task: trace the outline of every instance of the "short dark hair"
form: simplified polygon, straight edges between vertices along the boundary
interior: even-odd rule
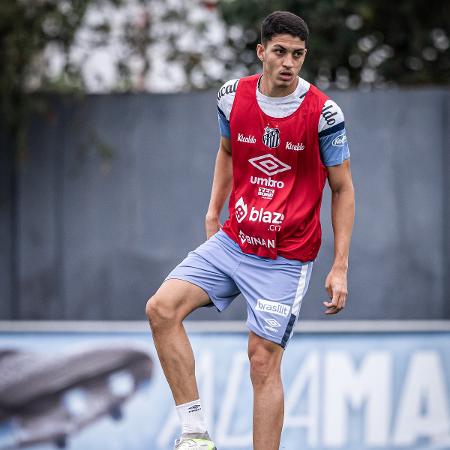
[[[265,45],[275,35],[284,34],[288,34],[295,37],[299,37],[301,40],[305,41],[305,45],[307,45],[309,36],[309,30],[305,21],[297,15],[287,11],[275,11],[266,17],[263,21],[261,27],[261,42]]]

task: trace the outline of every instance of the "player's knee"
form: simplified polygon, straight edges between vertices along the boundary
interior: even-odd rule
[[[147,302],[145,310],[148,319],[153,330],[161,326],[166,326],[168,322],[173,322],[176,317],[176,313],[174,309],[170,307],[169,301],[157,294],[150,298]]]
[[[275,358],[273,353],[269,352],[260,345],[249,352],[250,368],[250,372],[251,380],[254,386],[273,382],[279,378],[280,374],[280,370],[278,358]]]
[[[251,380],[253,384],[259,384],[264,383],[268,379],[270,371],[268,362],[264,358],[262,355],[255,353],[250,358],[250,372]]]

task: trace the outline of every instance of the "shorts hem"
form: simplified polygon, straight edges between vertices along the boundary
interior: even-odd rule
[[[176,275],[170,276],[166,277],[164,281],[166,281],[172,279],[177,279],[179,280],[188,282],[200,288],[207,294],[209,298],[212,303],[212,305],[204,305],[204,307],[209,307],[214,306],[217,310],[219,312],[223,311],[217,306],[214,294],[207,288],[196,280],[186,276],[179,276]]]
[[[262,338],[275,343],[284,349],[285,349],[287,343],[283,346],[281,342],[280,343],[281,339],[278,339],[274,336],[269,335],[262,332],[251,324],[252,323],[247,322],[246,325],[249,330],[254,332],[257,335]]]

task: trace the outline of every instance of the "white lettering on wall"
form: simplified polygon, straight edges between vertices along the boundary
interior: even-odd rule
[[[249,403],[244,400],[244,392],[249,393],[251,390],[249,378],[249,366],[248,357],[246,352],[235,352],[231,362],[231,367],[227,377],[228,382],[221,398],[222,406],[216,427],[215,442],[219,448],[251,448],[252,444],[252,419],[247,415],[242,415],[242,406]],[[246,417],[248,420],[248,425],[249,429],[239,434],[232,434],[231,426],[237,422],[236,417]],[[247,383],[246,389],[242,389],[242,383]]]
[[[434,441],[441,439],[450,439],[450,417],[448,401],[448,394],[445,383],[444,374],[440,358],[436,351],[422,351],[414,353],[411,357],[399,403],[398,411],[395,424],[393,441],[395,445],[404,446],[414,444],[419,437],[427,437]]]
[[[328,352],[325,357],[323,420],[324,425],[323,438],[325,445],[332,447],[341,447],[348,444],[348,434],[349,406],[355,409],[360,409],[364,416],[364,443],[368,446],[382,446],[387,444],[389,435],[392,367],[392,360],[390,352],[380,351],[367,352],[357,369],[354,364],[352,355],[348,352]]]
[[[283,436],[291,449],[292,443],[301,440],[302,448],[316,450],[344,449],[348,448],[411,449],[418,445],[428,445],[434,448],[450,448],[450,406],[447,356],[438,350],[414,351],[410,349],[402,352],[396,350],[372,351],[359,348],[359,352],[336,350],[322,352],[322,348],[317,347],[304,354],[297,364],[286,355],[284,366],[285,407],[284,429],[288,432]],[[226,450],[233,449],[252,448],[252,390],[249,375],[248,355],[244,350],[226,351],[219,359],[217,350],[204,349],[196,354],[196,370],[200,395],[207,420],[208,430],[219,448]],[[158,428],[155,434],[155,447],[159,450],[165,450],[173,445],[173,440],[180,435],[180,425],[168,386],[156,377],[164,377],[160,369],[152,382],[158,386],[164,407],[163,417],[158,409]]]
[[[305,361],[298,370],[294,379],[287,390],[286,395],[285,415],[284,428],[307,428],[307,441],[309,447],[317,447],[319,442],[319,383],[320,377],[319,356],[319,352],[310,352]],[[306,401],[306,414],[296,413],[300,405],[303,405]]]

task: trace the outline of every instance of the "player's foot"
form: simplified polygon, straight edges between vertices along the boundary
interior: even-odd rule
[[[207,432],[205,433],[187,433],[183,434],[180,438],[175,441],[175,445],[174,450],[217,450],[214,443],[211,440]]]

